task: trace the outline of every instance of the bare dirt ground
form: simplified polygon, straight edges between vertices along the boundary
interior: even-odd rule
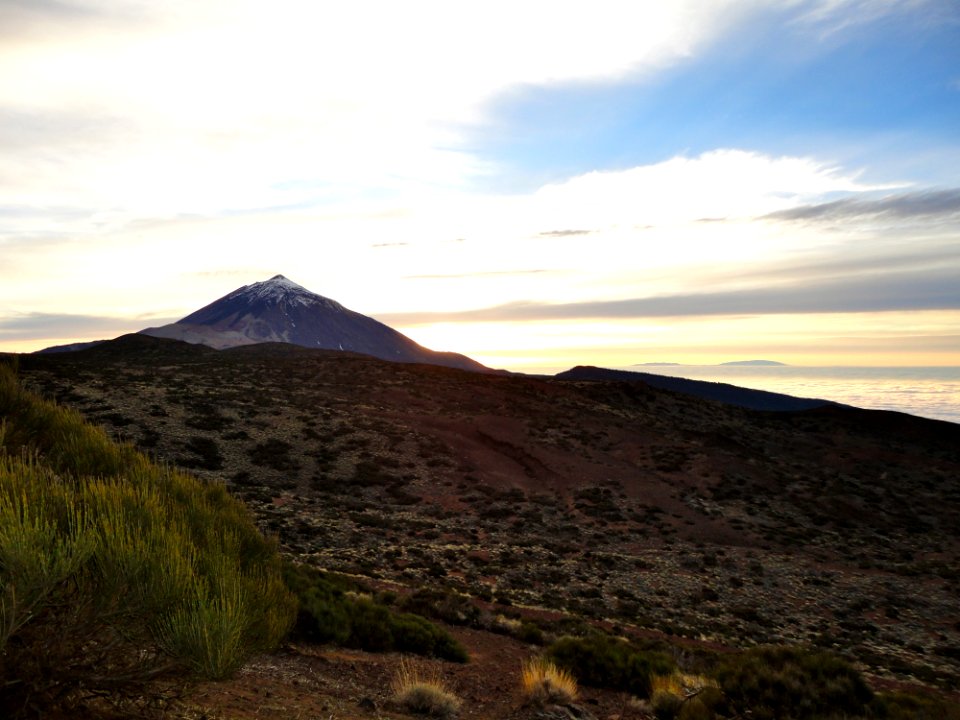
[[[180,710],[183,716],[216,720],[257,720],[282,717],[292,720],[371,720],[378,718],[396,720],[412,717],[394,702],[391,683],[401,660],[396,654],[379,654],[291,645],[278,654],[262,657],[247,666],[232,681],[200,685],[184,702]],[[617,718],[624,720],[649,717],[644,706],[625,694],[581,688],[579,700],[571,706],[536,707],[525,703],[519,684],[521,663],[539,650],[507,637],[456,627],[451,631],[470,653],[470,663],[462,665],[418,658],[411,661],[425,673],[436,676],[463,701],[458,718],[480,720],[532,720],[536,718]]]

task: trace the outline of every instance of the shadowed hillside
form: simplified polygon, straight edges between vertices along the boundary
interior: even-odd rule
[[[656,388],[684,393],[753,410],[784,411],[801,411],[832,404],[825,400],[798,397],[765,391],[743,388],[724,383],[702,381],[649,373],[608,369],[586,366],[579,366],[557,375],[557,379],[568,380],[618,382],[641,382]]]
[[[162,459],[224,481],[253,508],[262,526],[278,533],[286,550],[322,567],[416,587],[441,588],[505,606],[528,606],[609,621],[632,633],[652,633],[739,646],[774,641],[801,642],[845,652],[879,674],[956,687],[960,673],[960,587],[957,580],[960,516],[960,426],[898,414],[831,406],[796,412],[757,412],[633,382],[497,376],[434,366],[389,363],[367,357],[269,344],[217,351],[141,337],[71,354],[21,357],[21,372],[31,387],[70,405]]]

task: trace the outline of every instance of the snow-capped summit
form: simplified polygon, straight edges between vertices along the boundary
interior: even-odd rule
[[[255,296],[266,299],[273,297],[281,297],[291,295],[313,295],[306,288],[290,280],[281,274],[278,274],[268,280],[254,283],[250,285],[244,286],[236,291],[235,294],[240,294],[242,293]]]
[[[278,274],[268,280],[255,283],[241,287],[223,299],[232,300],[242,296],[252,303],[257,301],[298,303],[305,305],[317,302],[323,302],[331,306],[340,306],[336,302],[311,292],[305,288],[282,275]]]
[[[282,275],[276,275],[268,280],[245,285],[176,322],[162,327],[144,329],[141,334],[203,344],[219,349],[264,342],[285,342],[311,348],[348,351],[370,355],[386,360],[434,364],[473,370],[488,370],[465,356],[452,353],[440,353],[424,348],[395,330],[373,319],[350,310],[335,301],[312,292]]]
[[[287,308],[293,306],[322,308],[336,312],[346,312],[345,308],[335,301],[312,292],[279,274],[267,280],[253,283],[239,288],[213,303],[182,319],[176,324],[217,324],[245,305],[262,311],[274,306]]]

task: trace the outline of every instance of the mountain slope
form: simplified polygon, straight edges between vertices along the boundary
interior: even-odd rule
[[[836,404],[826,400],[807,398],[801,398],[789,395],[745,388],[724,383],[712,382],[648,373],[600,368],[589,366],[578,366],[555,376],[559,380],[608,382],[641,382],[656,388],[689,394],[701,398],[720,402],[748,409],[770,411],[798,411]]]
[[[894,413],[830,406],[795,412],[757,412],[635,382],[569,380],[474,373],[436,366],[393,363],[345,352],[310,350],[287,343],[265,343],[221,351],[136,336],[81,352],[19,357],[20,370],[29,386],[76,408],[158,457],[234,489],[286,551],[327,569],[432,589],[442,587],[480,599],[607,620],[634,632],[660,632],[730,644],[807,643],[839,649],[875,671],[956,688],[960,682],[960,579],[960,425]]]
[[[490,371],[480,364],[463,355],[433,351],[423,347],[397,331],[371,318],[350,310],[335,301],[312,292],[280,275],[267,280],[244,286],[174,323],[161,327],[144,329],[141,333],[149,336],[181,340],[220,349],[265,342],[282,342],[316,349],[339,350],[364,354],[386,360],[407,363],[426,363],[476,371]]]

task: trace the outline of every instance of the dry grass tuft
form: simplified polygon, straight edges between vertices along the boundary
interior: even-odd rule
[[[652,693],[668,693],[683,698],[695,695],[707,687],[718,687],[716,681],[703,676],[677,671],[667,675],[657,675],[652,678]]]
[[[550,661],[542,657],[538,657],[524,663],[521,676],[521,683],[524,696],[533,704],[541,705],[573,702],[577,698],[578,690],[576,679],[568,671],[560,669]]]
[[[455,716],[462,703],[455,694],[447,689],[442,679],[436,671],[425,670],[421,667],[402,659],[400,667],[391,684],[395,701],[403,708],[408,711],[440,718],[449,718]]]

